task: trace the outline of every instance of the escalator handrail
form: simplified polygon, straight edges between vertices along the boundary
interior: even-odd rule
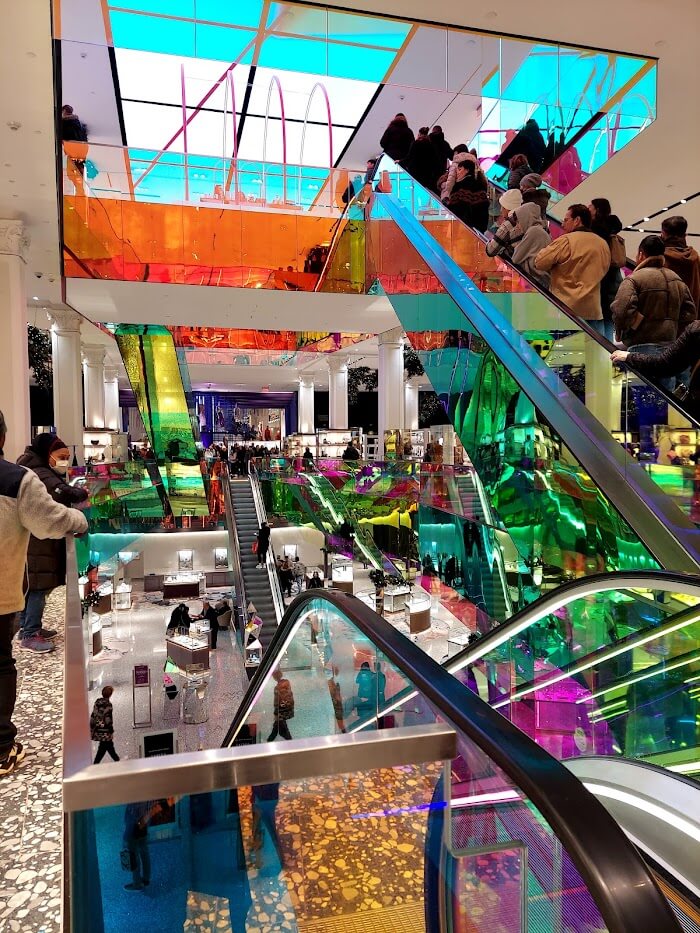
[[[552,304],[590,338],[610,353],[619,348],[603,335],[593,329],[587,321],[577,316],[556,296],[548,289],[529,275],[509,258],[502,254],[498,254],[492,259],[498,259],[527,282],[529,286]],[[685,418],[700,427],[700,420],[682,407],[677,397],[630,366],[625,365],[638,379],[659,395]],[[450,216],[450,220],[460,223],[483,243],[487,244],[489,240],[483,233],[466,224],[449,210],[443,203],[442,207]],[[422,186],[413,178],[414,185],[440,202],[435,194]],[[547,214],[547,219],[559,224],[558,220]],[[489,179],[494,188],[499,189],[499,186]],[[398,166],[403,171],[412,178],[406,170]]]
[[[270,537],[266,559],[267,564],[266,569],[269,578],[270,588],[277,624],[278,626],[284,614],[284,601],[278,569],[278,563],[271,535]],[[252,458],[248,463],[248,478],[253,498],[259,528],[264,521],[268,521],[256,466]]]
[[[584,596],[623,589],[642,588],[656,589],[667,592],[680,592],[700,598],[700,582],[694,582],[688,575],[660,570],[598,573],[564,583],[521,610],[506,621],[497,625],[477,641],[463,649],[442,664],[452,674],[478,661],[528,628],[560,608]]]
[[[675,503],[628,454],[586,407],[546,364],[511,323],[503,315],[494,315],[486,297],[452,258],[434,239],[421,223],[395,196],[377,193],[375,197],[387,216],[410,242],[412,247],[439,280],[452,300],[568,448],[599,489],[604,489],[608,499],[663,567],[697,574],[700,567],[700,533]]]
[[[241,620],[245,620],[247,616],[247,608],[248,602],[246,596],[242,568],[241,555],[235,513],[232,500],[230,485],[231,479],[228,468],[225,464],[222,468],[224,479],[224,497],[227,520],[227,531],[232,562],[235,586],[237,597],[236,601],[238,605]]]
[[[538,809],[568,853],[591,894],[608,928],[616,933],[637,933],[641,929],[652,929],[657,933],[679,930],[675,920],[648,867],[608,812],[581,784],[569,770],[445,670],[416,645],[354,596],[333,590],[303,591],[288,607],[224,739],[223,746],[230,746],[293,636],[307,606],[321,598],[347,618],[437,711],[438,715],[479,747]]]

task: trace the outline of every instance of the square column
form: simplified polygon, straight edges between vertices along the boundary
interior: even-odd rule
[[[404,388],[404,419],[406,428],[413,431],[418,430],[419,424],[419,381],[417,377],[410,377],[405,381]]]
[[[314,391],[314,383],[313,378],[307,377],[303,377],[299,379],[298,402],[298,429],[300,433],[312,434],[315,430]]]
[[[111,366],[104,366],[104,416],[105,428],[111,431],[121,431],[121,423],[119,401],[118,370],[117,367]]]
[[[29,396],[29,384],[26,273],[26,253],[30,239],[25,235],[23,222],[19,220],[0,220],[0,319],[2,323],[2,339],[0,343],[0,407],[6,419],[8,430],[4,454],[7,460],[15,461],[31,441],[31,426]]]
[[[105,346],[84,345],[82,351],[84,386],[85,418],[85,427],[91,429],[105,429],[105,387],[104,362],[106,351]]]
[[[72,310],[51,310],[49,314],[52,324],[51,329],[53,376],[54,421],[57,432],[62,439],[74,453],[79,463],[83,464],[83,409],[80,336],[81,317]]]
[[[347,359],[343,357],[338,358],[336,354],[332,354],[328,360],[329,378],[329,429],[345,429],[349,427],[348,420],[348,366]]]
[[[389,430],[404,428],[404,379],[403,356],[403,329],[399,327],[379,334],[378,379],[378,458],[384,459],[384,431]]]

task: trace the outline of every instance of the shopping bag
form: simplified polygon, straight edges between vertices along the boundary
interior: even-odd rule
[[[257,554],[258,550],[258,541],[254,540],[252,544],[252,553]]]

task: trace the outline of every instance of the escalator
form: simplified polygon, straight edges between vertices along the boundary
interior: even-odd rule
[[[389,193],[374,192],[366,203],[356,198],[328,263],[318,290],[342,290],[342,285],[388,296],[488,495],[496,522],[531,575],[524,587],[529,602],[544,592],[534,569],[542,566],[561,583],[585,573],[660,567],[695,574],[700,563],[700,538],[692,519],[700,515],[700,478],[693,467],[672,470],[654,459],[660,444],[657,426],[675,420],[681,432],[695,429],[661,391],[629,374],[612,381],[608,350],[598,336],[506,265],[486,257],[483,242],[388,159]],[[633,418],[642,449],[639,462],[628,455],[620,442],[631,435]]]
[[[347,776],[347,805],[340,800],[331,824],[317,826],[318,844],[305,852],[297,880],[311,867],[311,878],[325,877],[328,869],[322,837],[342,822],[347,849],[336,853],[345,871],[343,883],[351,898],[359,884],[353,876],[355,821],[374,820],[373,850],[384,850],[388,865],[420,847],[423,865],[404,874],[422,879],[409,904],[386,873],[377,909],[414,908],[410,920],[394,922],[395,930],[453,931],[545,931],[549,930],[678,931],[680,926],[643,859],[607,811],[571,772],[357,599],[334,591],[302,593],[288,608],[226,736],[225,746],[260,740],[275,717],[273,672],[279,667],[294,687],[295,713],[288,721],[295,741],[347,732],[377,733],[377,741],[390,742],[415,727],[439,723],[455,732],[457,755],[447,766],[429,771],[431,792],[421,797],[416,794],[416,778],[407,760],[403,780],[387,774],[380,792],[372,791],[370,813],[350,811],[353,774]],[[414,817],[411,839],[405,838],[403,820]],[[282,867],[294,877],[295,865]],[[365,864],[372,858],[368,850],[361,860]],[[417,833],[415,818],[422,813]]]

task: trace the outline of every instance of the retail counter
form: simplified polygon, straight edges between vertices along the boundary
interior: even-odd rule
[[[185,635],[176,635],[166,638],[167,657],[184,672],[192,665],[203,665],[205,669],[209,669],[209,651],[208,638],[198,638]]]

